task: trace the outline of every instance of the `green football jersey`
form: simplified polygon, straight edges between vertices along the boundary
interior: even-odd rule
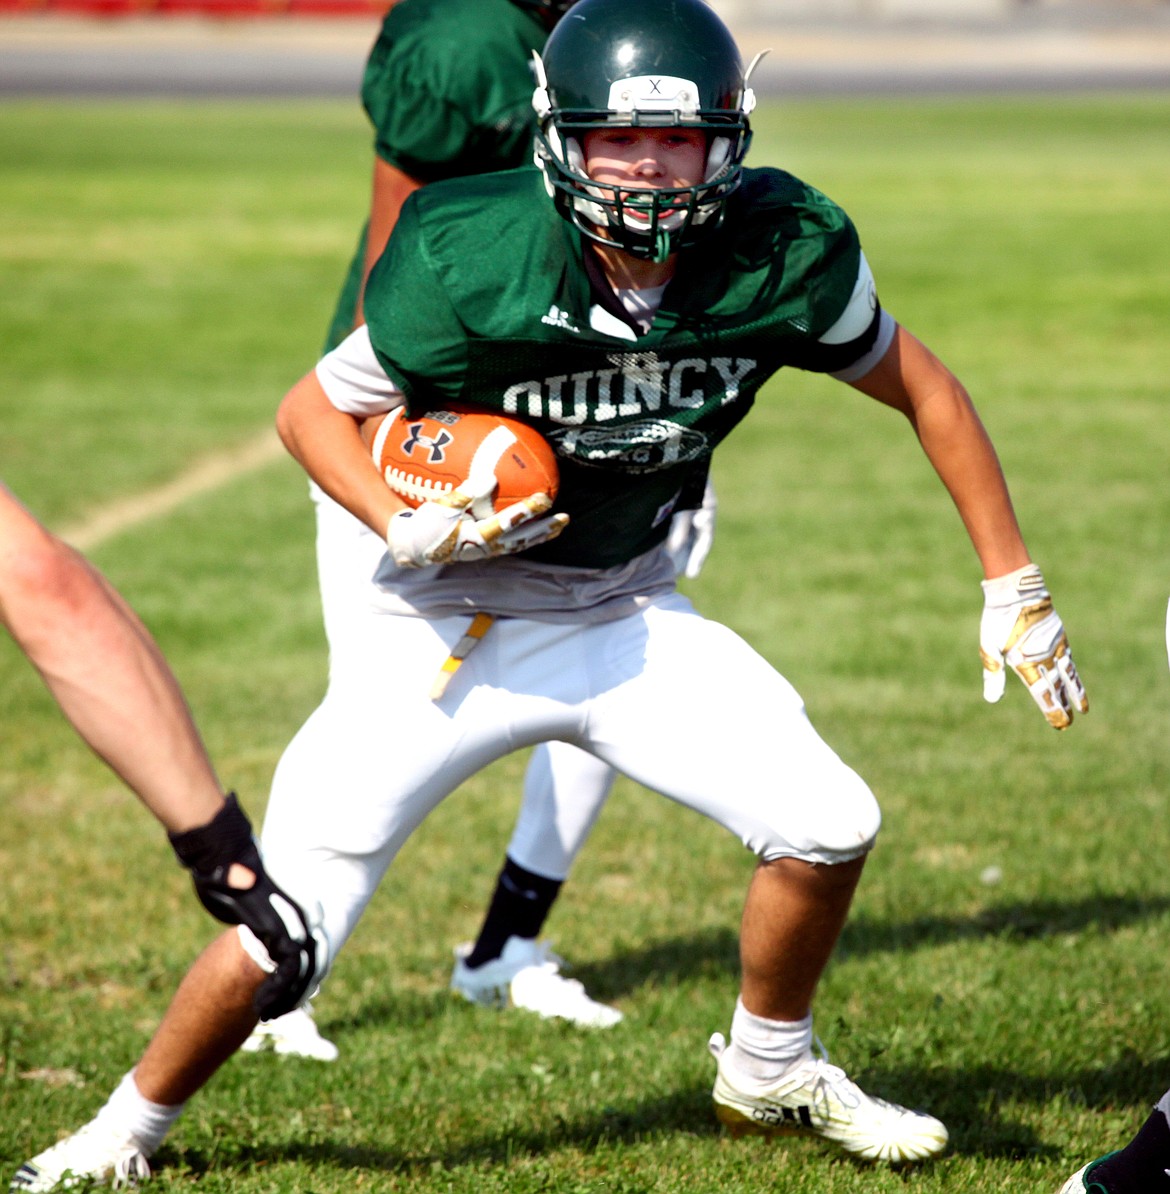
[[[402,0],[387,12],[365,67],[361,99],[374,128],[376,156],[424,183],[520,166],[531,160],[535,118],[531,103],[534,86],[532,54],[543,47],[549,30],[534,12],[506,0]],[[352,330],[365,253],[364,228],[342,290],[327,337],[326,349],[332,348]]]
[[[586,567],[618,566],[663,541],[681,490],[708,464],[711,452],[745,416],[763,382],[784,365],[827,371],[846,368],[863,355],[876,335],[877,307],[865,341],[831,346],[818,340],[842,317],[858,282],[861,246],[845,212],[819,192],[778,169],[746,170],[720,228],[683,253],[648,333],[636,336],[602,286],[593,286],[581,236],[556,211],[535,168],[438,183],[412,195],[367,286],[365,310],[373,349],[390,378],[403,389],[412,412],[465,402],[514,415],[536,426],[557,450],[562,480],[557,506],[572,516],[561,537],[528,553],[533,560]]]

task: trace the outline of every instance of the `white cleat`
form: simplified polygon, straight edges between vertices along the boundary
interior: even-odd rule
[[[242,1051],[255,1053],[270,1050],[278,1054],[301,1057],[327,1062],[338,1059],[339,1051],[335,1044],[322,1036],[314,1020],[309,1004],[269,1021],[260,1021],[241,1047]]]
[[[723,1059],[725,1042],[721,1033],[714,1033],[708,1045],[719,1066],[713,1091],[716,1115],[732,1135],[759,1134],[765,1135],[812,1134],[838,1145],[848,1153],[860,1159],[898,1164],[924,1160],[941,1154],[949,1141],[946,1127],[937,1119],[866,1094],[839,1069],[824,1058],[812,1058],[791,1070],[775,1085],[752,1092],[737,1087]]]
[[[1092,1180],[1092,1171],[1103,1161],[1116,1154],[1111,1152],[1086,1164],[1064,1183],[1058,1194],[1109,1194],[1100,1180]],[[1170,1170],[1166,1173],[1170,1177]]]
[[[503,1008],[511,1007],[531,1011],[544,1018],[560,1018],[586,1028],[607,1028],[624,1019],[620,1010],[591,999],[579,981],[566,978],[559,972],[565,961],[551,952],[547,943],[513,936],[508,939],[499,958],[472,969],[464,962],[472,947],[466,943],[455,948],[456,961],[450,984],[452,990],[476,1005]]]
[[[1089,1168],[1089,1164],[1087,1164],[1069,1178],[1061,1188],[1059,1194],[1083,1194],[1088,1188],[1085,1182],[1086,1175]]]
[[[22,1165],[10,1183],[10,1194],[35,1194],[93,1184],[108,1185],[118,1188],[137,1185],[151,1177],[147,1157],[134,1137],[111,1129],[95,1119],[76,1132]]]

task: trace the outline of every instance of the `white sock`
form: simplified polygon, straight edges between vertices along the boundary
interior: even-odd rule
[[[99,1113],[97,1118],[110,1121],[121,1131],[125,1131],[132,1135],[145,1156],[150,1157],[157,1149],[184,1108],[185,1104],[167,1106],[155,1103],[142,1096],[135,1082],[133,1070],[126,1074]]]
[[[770,1085],[780,1080],[794,1065],[812,1056],[812,1014],[799,1021],[776,1021],[757,1016],[746,1009],[738,998],[730,1030],[729,1061],[732,1067],[745,1078],[762,1086]]]

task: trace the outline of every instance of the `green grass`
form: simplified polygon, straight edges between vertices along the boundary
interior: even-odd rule
[[[793,103],[761,110],[753,160],[783,163],[842,202],[857,221],[886,306],[950,363],[969,385],[1001,452],[1030,546],[1051,581],[1094,706],[1066,735],[1052,734],[1016,684],[998,708],[982,704],[977,653],[978,567],[945,496],[902,421],[840,385],[795,373],[777,378],[716,461],[721,527],[707,571],[689,587],[700,607],[744,633],[798,685],[822,734],[874,784],[886,814],[884,832],[818,1001],[818,1028],[838,1060],[879,1093],[928,1107],[950,1124],[954,1148],[939,1164],[902,1174],[856,1166],[813,1145],[726,1141],[710,1116],[706,1034],[728,1028],[736,982],[736,926],[751,859],[719,829],[621,782],[548,925],[591,989],[627,1012],[622,1026],[602,1036],[456,1005],[445,994],[452,944],[473,932],[512,825],[523,759],[506,759],[445,803],[407,846],[337,967],[317,1014],[344,1052],[337,1066],[240,1056],[191,1106],[158,1157],[160,1190],[486,1192],[593,1194],[900,1191],[1050,1194],[1079,1162],[1128,1136],[1170,1080],[1165,955],[1170,926],[1169,679],[1161,634],[1170,582],[1170,425],[1164,406],[1170,354],[1168,95],[1121,97]],[[0,104],[0,417],[3,477],[52,525],[66,525],[254,436],[314,357],[366,203],[369,137],[356,104]],[[0,1172],[86,1119],[141,1049],[195,950],[213,934],[152,820],[77,743],[18,651],[1,641]],[[150,623],[184,683],[221,772],[259,816],[275,758],[322,692],[325,662],[303,477],[282,460],[103,543],[92,554]]]

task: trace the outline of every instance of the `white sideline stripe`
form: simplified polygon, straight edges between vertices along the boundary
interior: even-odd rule
[[[270,428],[237,449],[217,454],[202,461],[164,485],[103,507],[89,517],[61,530],[59,536],[80,550],[88,551],[125,530],[170,512],[189,499],[215,489],[284,455],[285,449],[274,429]]]

